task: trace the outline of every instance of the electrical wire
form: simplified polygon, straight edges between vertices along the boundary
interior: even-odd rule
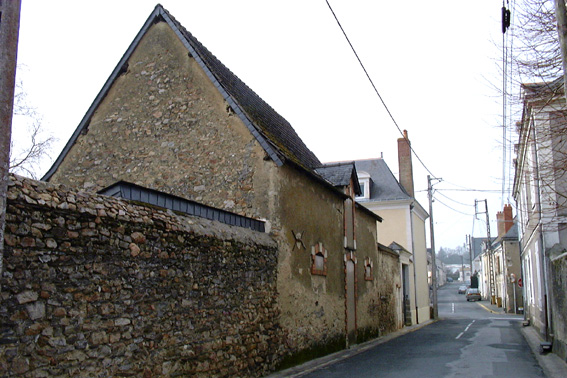
[[[328,0],[325,0],[334,18],[342,32],[346,40],[359,63],[366,76],[379,99],[400,134],[405,138],[405,136],[378,90],[359,56],[331,6]],[[408,143],[409,148],[423,167],[433,178],[437,178],[425,164],[416,152],[412,146]],[[435,199],[441,204],[451,210],[462,215],[475,217],[475,214],[466,213],[455,209],[449,206],[438,199]],[[498,190],[491,190],[471,189],[464,188],[460,189],[452,189],[454,191],[485,192],[501,192]],[[440,193],[446,198],[462,205],[465,205],[446,196]],[[505,129],[504,127],[504,139],[506,138]],[[503,184],[502,194],[504,190],[505,184]],[[442,190],[451,191],[451,189],[444,189]],[[505,181],[505,172],[504,174],[503,181]],[[473,223],[473,232],[474,230],[474,221]],[[441,189],[437,189],[438,192]]]
[[[488,189],[466,189],[468,188],[462,189],[439,189],[438,187],[437,191],[455,191],[474,192],[482,192],[495,193],[499,193],[502,191],[499,189],[492,190]]]
[[[396,127],[402,136],[405,138],[404,134],[386,104],[376,87],[365,67],[355,49],[342,26],[330,4],[328,0],[325,0],[338,25],[342,32],[350,47],[357,59],[366,76],[385,109]],[[415,156],[428,173],[433,177],[437,177],[428,168],[417,154],[408,142],[409,147]]]
[[[442,196],[451,201],[463,206],[474,207],[474,205],[468,204],[463,203],[455,200],[451,198],[440,192],[438,194],[442,195]],[[438,190],[437,188],[436,191]]]
[[[502,164],[502,170],[501,207],[504,207],[504,195],[506,183],[506,165],[507,155],[506,151],[507,143],[506,137],[507,125],[507,72],[508,68],[507,65],[508,61],[507,56],[507,41],[506,28],[503,24],[502,31],[502,69],[503,73],[502,88],[502,141],[503,145],[502,148],[503,155]],[[502,21],[505,25],[504,14],[506,8],[505,0],[502,1],[503,19]]]
[[[447,208],[457,213],[467,216],[473,216],[474,218],[474,214],[468,213],[463,212],[455,209],[439,200],[438,198],[435,198],[435,201],[441,204]]]

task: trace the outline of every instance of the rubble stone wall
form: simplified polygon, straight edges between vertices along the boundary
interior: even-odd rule
[[[197,218],[179,215],[162,209],[118,199],[68,190],[62,187],[13,176],[9,187],[4,263],[0,296],[0,377],[116,377],[131,376],[144,377],[189,376],[195,377],[260,376],[273,369],[283,354],[282,341],[286,339],[278,323],[276,283],[277,247],[269,235]]]
[[[567,257],[562,257],[551,262],[551,275],[554,279],[552,281],[552,293],[553,297],[552,308],[554,327],[554,334],[553,352],[560,356],[563,361],[567,361],[567,283]]]

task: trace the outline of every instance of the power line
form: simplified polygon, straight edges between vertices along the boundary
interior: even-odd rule
[[[463,189],[435,189],[438,191],[455,191],[474,192],[486,192],[495,193],[499,193],[502,191],[499,189],[492,190],[486,189],[469,189],[465,188]]]
[[[474,214],[466,213],[455,209],[450,206],[449,206],[441,201],[437,198],[436,197],[435,201],[441,204],[447,208],[457,213],[467,216],[474,216]]]
[[[463,203],[455,200],[451,198],[440,192],[437,194],[439,194],[451,201],[463,206],[474,207],[474,205],[468,204]]]
[[[328,0],[325,0],[336,21],[344,36],[352,50],[368,79],[374,90],[388,114],[391,119],[401,135],[405,138],[403,133],[386,104],[373,82],[370,76],[361,60],[349,39],[344,29],[339,21]],[[421,164],[425,169],[431,176],[436,177],[427,167],[408,142],[408,145],[415,156]]]

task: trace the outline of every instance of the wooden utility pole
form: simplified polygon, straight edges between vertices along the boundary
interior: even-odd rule
[[[567,74],[566,76],[567,68],[567,11],[565,3],[565,0],[555,0],[555,11],[557,23],[557,28],[559,39],[561,55],[562,63],[563,67],[564,85],[564,95],[567,100]]]
[[[16,65],[20,18],[21,0],[16,0],[0,1],[0,276],[2,273],[4,250],[4,233],[6,217],[7,188],[9,177],[9,162],[12,118],[14,97]]]
[[[473,260],[472,241],[472,237],[471,235],[467,235],[467,244],[469,251],[470,265],[471,283],[472,285],[473,267]]]
[[[435,252],[434,233],[433,211],[432,208],[433,198],[431,178],[429,174],[427,177],[428,181],[428,188],[429,208],[430,230],[431,259],[432,265],[432,295],[433,315],[433,319],[436,320],[438,319],[438,311],[437,288],[437,269]]]

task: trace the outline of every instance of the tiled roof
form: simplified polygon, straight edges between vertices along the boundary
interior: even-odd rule
[[[355,193],[360,195],[360,188],[357,177],[354,162],[350,162],[346,163],[334,163],[326,164],[321,167],[316,169],[317,173],[326,180],[335,186],[343,187],[349,185],[352,179],[354,183],[355,187]]]
[[[360,160],[355,161],[356,168],[359,173],[364,172],[368,173],[371,179],[370,190],[370,199],[357,199],[360,203],[367,201],[380,201],[403,200],[412,198],[406,191],[398,181],[393,174],[384,160],[380,158],[376,159]]]
[[[280,166],[286,160],[291,162],[311,172],[316,168],[321,166],[321,162],[306,146],[289,123],[224,65],[189,32],[166,10],[159,3],[141,29],[95,99],[61,153],[51,168],[42,179],[47,181],[54,174],[63,160],[82,132],[88,125],[92,116],[122,71],[136,47],[149,28],[156,22],[163,21],[168,23],[228,103],[273,160]]]
[[[321,165],[319,160],[306,146],[297,134],[289,122],[280,115],[232,72],[221,62],[188,31],[164,8],[159,5],[155,9],[160,9],[167,15],[186,41],[190,43],[197,54],[196,59],[200,58],[214,76],[220,85],[244,112],[246,116],[263,136],[277,148],[285,157],[306,168],[313,169]]]

